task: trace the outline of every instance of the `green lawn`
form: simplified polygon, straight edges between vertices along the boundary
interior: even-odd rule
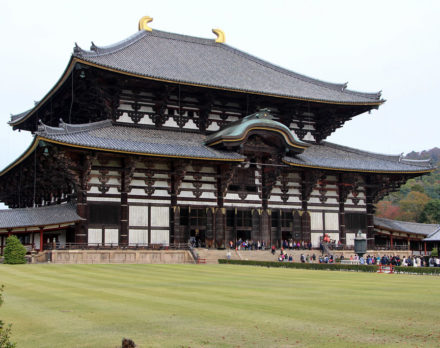
[[[12,324],[13,340],[21,347],[118,347],[123,337],[131,338],[141,347],[307,347],[311,346],[360,347],[384,346],[389,347],[411,347],[440,346],[440,277],[357,273],[351,272],[316,271],[223,265],[0,265],[0,283],[5,285],[5,303],[0,309],[0,319]]]

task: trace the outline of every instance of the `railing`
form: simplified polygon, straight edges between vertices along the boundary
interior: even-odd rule
[[[187,243],[172,243],[167,245],[163,244],[126,243],[125,244],[119,243],[120,244],[112,243],[65,243],[63,244],[48,244],[44,245],[44,250],[119,250],[184,250],[190,250],[190,245]]]

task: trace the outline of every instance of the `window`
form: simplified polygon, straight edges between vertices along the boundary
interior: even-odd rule
[[[292,228],[293,226],[293,216],[292,212],[281,212],[281,226],[283,227],[287,227]]]
[[[360,230],[362,231],[366,231],[367,227],[367,217],[365,213],[345,213],[345,222],[346,232],[352,233],[356,233]]]
[[[89,222],[92,226],[94,224],[97,225],[119,225],[120,219],[120,205],[116,204],[89,204],[88,207],[89,211],[88,212]]]
[[[239,210],[237,212],[237,226],[244,227],[252,227],[252,216],[251,211],[247,211]]]

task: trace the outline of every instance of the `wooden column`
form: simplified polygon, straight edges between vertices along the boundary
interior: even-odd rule
[[[271,236],[271,230],[270,211],[267,209],[263,209],[260,216],[260,223],[261,237],[263,241],[264,239],[267,248],[270,248],[271,246],[272,241]]]
[[[367,176],[366,191],[365,189],[366,198],[366,202],[367,224],[367,249],[372,250],[374,247],[374,214],[375,210],[374,203],[375,196],[377,196],[378,188],[370,183],[370,180]]]
[[[122,167],[121,170],[121,215],[119,237],[119,243],[122,245],[128,245],[129,241],[129,228],[128,230],[129,222],[129,216],[128,197],[129,187],[131,180],[134,171],[135,165],[134,161],[130,158],[124,158],[121,162]]]
[[[43,229],[44,228],[40,227],[40,252],[44,251],[44,246],[43,233]]]
[[[76,229],[75,234],[75,243],[82,244],[87,244],[88,228],[88,216],[87,199],[88,181],[90,176],[92,164],[93,157],[90,155],[85,155],[82,160],[81,164],[81,168],[79,173],[77,173],[77,214],[85,220],[79,222]]]
[[[0,238],[0,255],[3,255],[4,243],[4,235],[1,235]]]
[[[390,249],[393,250],[393,236],[391,232],[390,235]]]
[[[346,245],[346,240],[345,219],[345,204],[349,191],[348,187],[347,187],[343,181],[343,179],[342,175],[339,175],[338,191],[339,213],[339,239],[343,245]]]

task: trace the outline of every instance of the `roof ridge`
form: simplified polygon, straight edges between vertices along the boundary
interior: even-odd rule
[[[382,217],[374,216],[374,219],[384,220],[396,223],[413,224],[427,226],[436,226],[440,228],[440,224],[436,224],[418,223],[419,222],[408,221],[396,220]]]
[[[49,126],[42,123],[38,126],[37,135],[49,135],[72,134],[79,133],[101,128],[107,127],[112,125],[112,121],[108,119],[91,123],[77,124],[72,124],[66,123],[61,119],[58,127]]]

